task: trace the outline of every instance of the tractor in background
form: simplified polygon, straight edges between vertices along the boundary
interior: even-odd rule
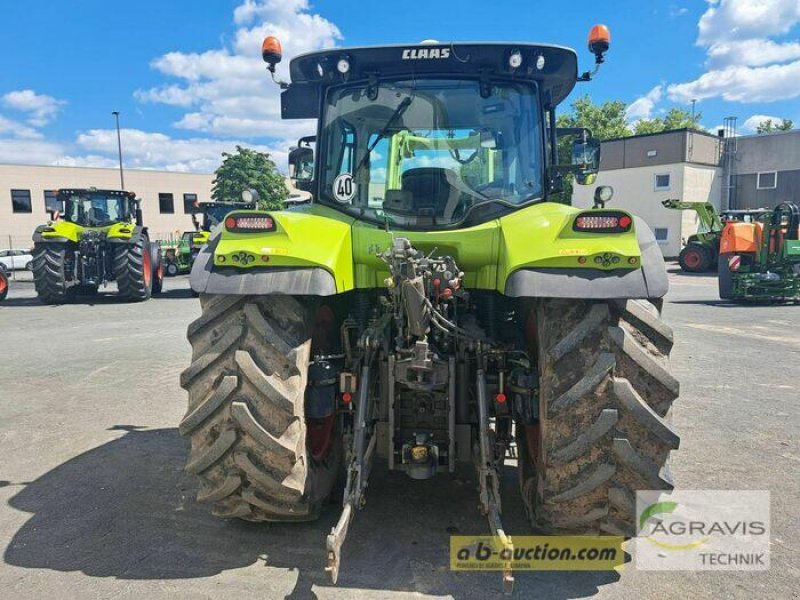
[[[62,209],[51,211],[51,221],[36,228],[33,237],[34,245],[32,267],[36,293],[44,304],[61,304],[80,294],[91,295],[112,281],[116,282],[119,296],[125,300],[134,302],[148,300],[153,293],[160,293],[163,281],[160,246],[150,241],[147,227],[143,226],[140,202],[132,191],[89,189],[61,189],[56,192],[56,198]]]
[[[713,204],[706,202],[685,202],[675,199],[668,199],[661,203],[667,209],[692,211],[696,212],[699,220],[697,233],[690,235],[679,255],[679,263],[682,270],[691,273],[711,271],[717,263],[722,233],[725,223],[733,221],[742,221],[749,222],[763,217],[766,209],[736,210],[728,210],[718,214]]]
[[[729,221],[722,230],[718,263],[718,282],[720,298],[736,301],[770,302],[800,300],[800,206],[790,203],[782,203],[773,210],[764,212],[761,219],[751,222]]]

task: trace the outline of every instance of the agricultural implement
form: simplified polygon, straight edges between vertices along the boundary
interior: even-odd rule
[[[193,260],[202,244],[196,245],[196,250],[193,254],[193,241],[198,232],[194,231],[185,231],[177,241],[167,240],[161,240],[161,246],[163,255],[164,271],[167,276],[175,276],[182,273],[188,273],[191,269]]]
[[[112,281],[116,281],[119,297],[129,301],[143,301],[161,291],[163,279],[160,246],[150,242],[147,229],[143,224],[139,201],[131,191],[89,189],[58,189],[56,197],[62,209],[51,213],[51,219],[47,224],[37,227],[34,233],[33,272],[35,287],[39,299],[46,304],[58,304],[68,301],[77,294],[93,294]]]
[[[719,298],[737,301],[766,302],[800,300],[800,207],[791,203],[782,203],[773,210],[763,214],[760,221],[727,223],[722,233],[718,266]]]
[[[576,52],[562,47],[530,44],[432,42],[414,45],[323,50],[294,58],[289,65],[291,83],[281,81],[283,118],[317,119],[316,148],[298,147],[288,155],[296,188],[310,190],[313,202],[284,211],[238,210],[230,213],[194,262],[190,285],[200,296],[202,314],[188,329],[193,361],[180,377],[190,401],[178,431],[192,440],[186,470],[200,478],[199,501],[212,504],[216,515],[255,521],[315,520],[343,473],[342,512],[326,543],[328,574],[336,582],[349,525],[364,505],[371,470],[379,463],[414,479],[445,478],[463,464],[475,464],[479,506],[506,549],[514,544],[502,525],[501,472],[508,457],[518,458],[519,492],[535,530],[556,533],[634,535],[636,489],[672,489],[665,461],[679,441],[666,417],[680,385],[667,368],[673,336],[659,314],[668,285],[663,259],[653,233],[642,220],[622,210],[580,210],[556,201],[569,173],[581,184],[593,184],[599,165],[599,144],[585,128],[557,129],[556,109],[578,81],[590,81],[594,72],[578,73]],[[598,68],[608,47],[608,30],[600,25],[590,33],[589,45]],[[274,80],[281,55],[279,41],[269,36],[261,49]],[[572,142],[571,164],[558,163],[558,138]],[[507,567],[502,576],[508,590],[514,577]]]
[[[718,261],[721,237],[725,223],[733,221],[751,222],[764,217],[765,209],[739,210],[728,210],[718,214],[713,204],[706,202],[685,202],[675,199],[670,199],[662,202],[663,206],[669,209],[695,211],[698,217],[698,229],[697,233],[690,235],[679,255],[679,264],[684,272],[705,272],[713,269]]]

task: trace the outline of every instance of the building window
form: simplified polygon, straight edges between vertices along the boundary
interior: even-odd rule
[[[183,194],[184,214],[191,214],[195,213],[199,211],[197,204],[197,194]]]
[[[12,207],[14,213],[32,213],[31,195],[30,190],[12,189],[11,191]]]
[[[662,243],[666,243],[668,240],[669,232],[668,228],[654,228],[654,235],[657,242]]]
[[[44,190],[44,199],[46,212],[57,211],[61,210],[60,202],[58,201],[56,191],[50,190]]]
[[[666,191],[670,190],[671,184],[671,178],[670,174],[656,174],[654,177],[654,187],[655,191]]]
[[[172,193],[159,193],[159,210],[161,214],[174,214],[174,199]]]
[[[776,189],[777,185],[777,174],[776,170],[771,172],[759,172],[757,175],[757,189],[761,190],[764,189]]]

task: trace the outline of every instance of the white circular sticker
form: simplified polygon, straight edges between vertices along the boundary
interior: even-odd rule
[[[355,195],[356,187],[352,174],[348,173],[343,173],[336,177],[333,183],[333,195],[335,200],[341,203],[346,203],[351,201]]]

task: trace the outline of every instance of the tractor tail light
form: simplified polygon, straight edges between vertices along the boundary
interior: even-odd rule
[[[585,213],[580,213],[573,223],[573,230],[580,232],[603,233],[621,233],[629,231],[632,225],[632,219],[629,215],[619,212],[610,212],[593,211]]]
[[[243,214],[239,215],[230,215],[225,218],[225,227],[228,231],[238,233],[245,233],[266,232],[275,231],[276,228],[274,219],[270,215],[262,214]]]

